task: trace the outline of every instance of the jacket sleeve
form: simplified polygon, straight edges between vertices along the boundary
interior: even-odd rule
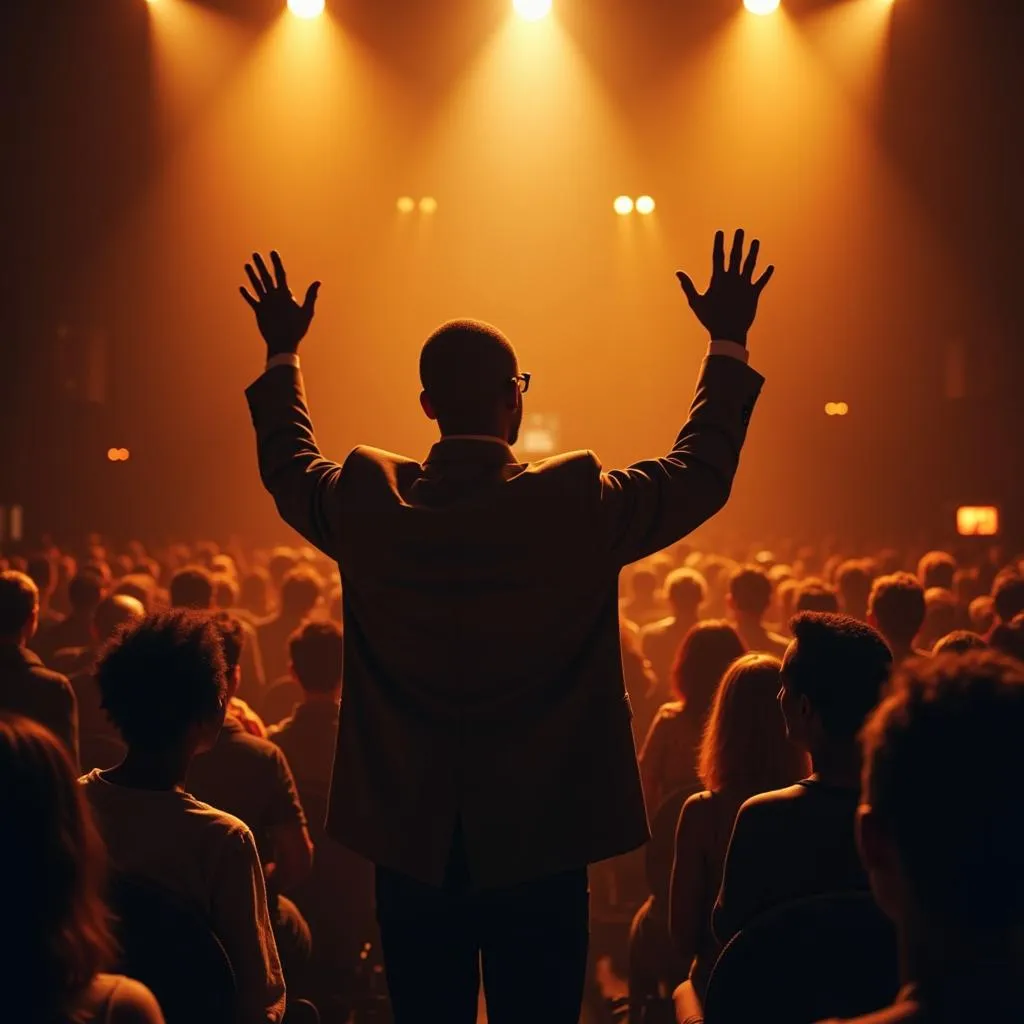
[[[702,366],[689,416],[669,454],[662,458],[640,462],[628,468],[600,474],[599,514],[605,541],[615,562],[621,567],[668,547],[695,529],[722,508],[728,499],[751,415],[764,379],[740,360],[719,354],[707,357]]]
[[[273,499],[282,518],[308,541],[329,556],[336,558],[341,516],[341,488],[342,466],[323,458],[316,442],[300,370],[287,366],[278,366],[266,372],[247,389],[246,394],[255,431],[261,480]]]

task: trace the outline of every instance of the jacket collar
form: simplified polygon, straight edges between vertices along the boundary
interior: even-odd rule
[[[473,435],[453,435],[442,439],[431,448],[424,465],[435,465],[456,463],[489,466],[501,466],[519,463],[510,446],[499,438]]]

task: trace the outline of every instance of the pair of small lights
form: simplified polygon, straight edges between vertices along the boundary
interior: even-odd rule
[[[130,451],[126,448],[109,448],[106,454],[109,461],[114,462],[119,462],[128,461],[130,457]]]
[[[849,411],[849,405],[845,402],[830,402],[825,404],[825,413],[829,416],[843,416],[847,415]]]
[[[411,213],[418,208],[421,213],[429,215],[435,213],[438,207],[438,203],[436,199],[430,196],[424,197],[417,203],[412,197],[404,196],[398,199],[396,205],[397,209],[400,213],[407,214]]]
[[[626,216],[634,212],[644,216],[649,215],[655,210],[655,202],[653,198],[647,195],[640,196],[634,201],[631,197],[623,195],[617,197],[613,203],[614,212],[621,216]]]

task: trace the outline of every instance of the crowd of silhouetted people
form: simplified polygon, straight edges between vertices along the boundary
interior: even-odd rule
[[[714,553],[685,542],[627,568],[621,579],[620,617],[623,666],[652,838],[646,849],[591,868],[593,991],[586,1010],[594,1021],[806,1021],[871,1013],[870,1021],[1024,1020],[1021,948],[1024,892],[1024,563],[995,548],[847,552],[791,544]],[[386,1020],[375,920],[372,867],[323,833],[343,686],[342,586],[335,566],[310,548],[250,550],[239,544],[115,545],[95,535],[74,554],[50,542],[0,557],[0,857],[8,894],[0,960],[5,1020],[52,1024]]]

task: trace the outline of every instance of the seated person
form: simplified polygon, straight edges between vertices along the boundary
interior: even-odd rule
[[[193,905],[204,916],[224,946],[235,973],[241,1024],[262,1024],[281,1021],[285,1005],[284,981],[267,905],[263,873],[252,832],[242,821],[195,798],[185,790],[185,775],[195,754],[213,745],[221,728],[227,702],[226,672],[220,632],[208,616],[178,610],[146,617],[120,634],[102,654],[96,676],[105,708],[128,748],[124,761],[110,770],[94,770],[81,780],[114,865],[120,871],[158,883]]]
[[[854,837],[854,818],[859,799],[860,753],[857,736],[867,715],[877,705],[889,676],[893,657],[879,632],[847,616],[808,612],[797,616],[790,625],[794,636],[783,660],[779,698],[788,739],[810,756],[812,775],[791,787],[751,797],[739,810],[725,862],[722,882],[713,916],[714,934],[722,945],[758,915],[777,906],[812,895],[867,888],[867,880],[857,855]]]
[[[1,943],[0,970],[4,1019],[13,1022],[47,1022],[51,1024],[163,1024],[165,1018],[148,988],[124,976],[103,973],[115,960],[115,944],[100,889],[106,866],[106,855],[66,750],[48,730],[27,718],[0,713],[0,817],[4,830],[4,842],[0,844],[0,873],[8,882],[4,904],[4,933],[11,940]]]
[[[291,715],[269,730],[269,739],[282,750],[296,780],[300,793],[308,786],[324,793],[329,786],[337,738],[343,663],[343,638],[341,628],[331,622],[308,622],[290,637],[290,652],[291,671],[301,688],[302,699]]]
[[[923,656],[926,652],[915,647],[914,642],[921,630],[925,620],[926,608],[924,591],[917,579],[909,573],[898,572],[893,574],[881,576],[875,580],[870,593],[868,609],[868,623],[881,633],[892,652],[894,665],[898,666],[909,657]]]
[[[764,619],[772,602],[773,584],[767,573],[759,565],[751,564],[736,569],[729,578],[728,584],[727,605],[745,649],[753,653],[766,653],[781,658],[787,647],[786,639],[766,628]]]
[[[0,710],[24,715],[44,725],[62,740],[76,766],[79,762],[77,702],[69,681],[62,675],[45,668],[39,656],[28,648],[37,630],[39,605],[36,585],[26,574],[8,569],[0,573]]]
[[[669,929],[677,952],[685,965],[699,1000],[703,1000],[712,969],[720,949],[711,930],[711,915],[722,878],[722,870],[736,814],[745,800],[754,795],[794,783],[807,773],[807,757],[786,739],[785,726],[777,707],[781,662],[765,654],[749,654],[732,663],[717,692],[700,751],[700,779],[706,790],[690,797],[684,805],[678,822],[670,887]]]
[[[1021,842],[1021,823],[1024,818],[1024,744],[1024,667],[990,652],[973,652],[965,656],[950,655],[906,666],[898,676],[892,691],[869,720],[863,734],[865,768],[862,801],[858,816],[858,840],[876,901],[896,925],[905,985],[893,1007],[858,1019],[860,1024],[925,1024],[929,1022],[1007,1022],[1024,1020],[1024,848]]]
[[[668,617],[646,625],[640,632],[640,643],[643,656],[647,658],[659,683],[666,688],[674,658],[684,637],[691,627],[699,621],[701,605],[707,597],[707,584],[699,572],[690,568],[681,568],[671,572],[666,579],[665,590],[671,613]]]
[[[88,563],[68,582],[68,596],[70,610],[66,617],[38,631],[32,639],[31,646],[45,664],[49,664],[57,650],[73,647],[85,647],[90,643],[93,619],[96,607],[104,595],[105,584],[100,567]]]
[[[817,578],[811,578],[801,582],[797,589],[794,605],[794,612],[798,614],[802,612],[821,612],[836,613],[840,611],[839,597],[836,591],[822,580]]]
[[[280,590],[280,607],[278,613],[263,621],[257,628],[259,642],[262,653],[266,682],[268,687],[287,674],[288,642],[291,635],[308,618],[312,616],[322,599],[323,582],[318,574],[310,567],[302,566],[293,569],[282,579]]]

